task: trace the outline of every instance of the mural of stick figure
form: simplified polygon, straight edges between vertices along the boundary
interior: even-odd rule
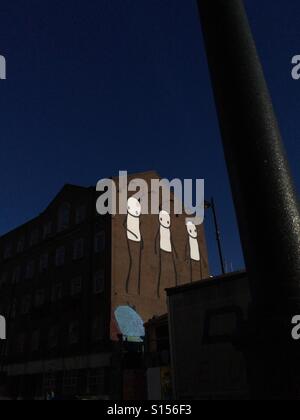
[[[127,217],[124,222],[124,226],[126,230],[127,243],[129,256],[129,268],[128,275],[126,281],[126,292],[129,292],[130,281],[132,272],[133,264],[133,259],[132,254],[134,250],[133,248],[138,245],[139,258],[138,265],[138,292],[140,295],[141,289],[141,270],[142,252],[144,245],[143,240],[140,229],[141,223],[140,218],[142,211],[141,204],[139,200],[134,197],[130,197],[128,201],[127,206]]]
[[[193,265],[199,263],[200,265],[200,270],[201,280],[203,279],[202,266],[202,260],[199,243],[198,240],[198,232],[197,228],[193,222],[189,221],[186,225],[187,230],[188,234],[188,240],[186,246],[186,260],[189,260],[190,266],[190,274],[191,284],[193,281]]]
[[[160,297],[161,278],[162,272],[162,260],[164,254],[168,254],[172,256],[172,261],[174,269],[175,279],[175,285],[178,286],[178,278],[175,257],[177,260],[178,256],[172,239],[171,226],[171,218],[169,213],[163,210],[159,213],[159,220],[160,226],[156,237],[155,244],[155,251],[156,255],[159,254],[159,270],[157,286],[157,296]]]

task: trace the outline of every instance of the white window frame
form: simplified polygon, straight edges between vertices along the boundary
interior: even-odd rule
[[[70,345],[75,345],[79,343],[80,341],[80,331],[79,324],[77,323],[71,323],[69,327],[69,341]],[[76,330],[76,338],[74,338],[75,336],[74,330],[75,332]]]
[[[61,247],[57,248],[55,258],[55,263],[56,267],[62,267],[65,263],[65,257],[66,251],[65,246],[59,246]]]
[[[104,292],[105,290],[105,270],[103,269],[101,269],[94,273],[94,293],[96,294],[100,294]],[[99,280],[99,278],[102,283],[102,285],[101,287],[97,287],[97,283]]]
[[[7,245],[6,243],[3,254],[3,259],[6,260],[7,260],[12,257],[12,248],[13,248],[11,243],[8,243]]]
[[[30,312],[31,304],[31,296],[29,295],[27,295],[23,297],[21,305],[21,313],[22,315],[26,315]]]
[[[82,276],[78,276],[78,277],[72,279],[71,282],[71,297],[80,295],[82,291],[83,281]],[[75,282],[78,282],[78,284],[75,284]],[[79,285],[80,283],[80,287]]]
[[[32,247],[38,244],[39,240],[39,230],[40,229],[36,228],[30,233],[30,238],[29,243],[30,247]]]
[[[52,229],[52,223],[53,222],[49,221],[48,222],[44,224],[43,229],[43,238],[44,240],[48,238],[50,235],[51,237]]]
[[[82,205],[76,208],[75,222],[77,226],[86,220],[86,205]]]
[[[32,335],[31,340],[31,352],[37,352],[39,350],[40,346],[40,332],[39,330],[35,330]]]
[[[17,245],[17,254],[19,254],[23,253],[25,246],[25,239],[26,238],[22,237],[18,240]]]
[[[28,280],[33,279],[33,278],[35,274],[35,262],[32,260],[27,263],[26,268],[25,279]]]
[[[49,254],[47,253],[45,253],[40,256],[39,266],[39,270],[41,274],[42,273],[48,270],[49,258]]]
[[[34,301],[35,307],[39,308],[45,304],[45,300],[46,296],[45,291],[44,289],[40,289],[36,291],[35,296],[35,303]]]
[[[105,243],[106,239],[104,230],[99,232],[97,232],[95,236],[95,240],[94,247],[95,253],[100,253],[104,251],[105,249]]]
[[[51,302],[54,303],[60,301],[63,297],[63,286],[62,282],[58,282],[58,283],[53,284],[51,292]],[[59,290],[59,294],[58,292]]]
[[[69,203],[65,203],[59,208],[58,217],[58,232],[61,232],[67,229],[70,225],[71,206]]]
[[[19,266],[15,268],[12,275],[12,282],[14,285],[19,283],[21,279],[21,267]]]
[[[85,250],[85,242],[84,238],[80,238],[75,241],[73,245],[73,260],[79,260],[83,258],[84,258]]]

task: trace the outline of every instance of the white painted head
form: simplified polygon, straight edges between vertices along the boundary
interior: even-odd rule
[[[198,233],[196,225],[193,222],[189,221],[186,224],[186,225],[188,233],[191,238],[196,239],[198,237]]]
[[[171,218],[169,213],[163,210],[159,213],[159,217],[160,225],[165,228],[170,228],[171,226]]]
[[[134,197],[132,197],[128,199],[127,209],[129,214],[134,217],[140,217],[141,215],[142,210],[140,202]]]

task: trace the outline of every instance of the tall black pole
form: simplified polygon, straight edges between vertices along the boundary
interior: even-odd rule
[[[217,217],[214,199],[212,197],[211,200],[211,205],[213,216],[214,224],[215,228],[216,236],[217,243],[219,256],[222,274],[224,275],[225,273],[225,266],[222,249],[221,242],[221,237],[220,230]]]
[[[299,204],[264,75],[251,32],[242,0],[198,0],[198,5],[221,130],[223,142],[247,269],[249,274],[253,302],[250,314],[247,347],[249,374],[252,397],[263,398],[289,398],[300,397],[299,342],[291,340],[291,319],[293,315],[300,314],[300,213]]]

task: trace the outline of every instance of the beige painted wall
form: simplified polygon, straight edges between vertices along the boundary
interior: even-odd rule
[[[133,261],[132,272],[128,293],[126,293],[126,281],[130,263],[126,230],[123,225],[127,215],[116,215],[112,219],[112,321],[114,310],[121,305],[128,305],[132,307],[138,312],[145,322],[155,316],[161,315],[167,312],[167,303],[165,289],[175,286],[175,276],[172,258],[170,254],[162,253],[162,276],[160,292],[160,297],[157,296],[157,286],[159,274],[159,257],[155,252],[155,241],[159,228],[159,215],[141,215],[141,231],[144,243],[141,261],[141,290],[138,294],[138,280],[140,243],[130,243]],[[171,228],[174,245],[178,254],[176,265],[179,285],[185,284],[191,281],[190,268],[190,261],[185,261],[188,236],[185,223],[186,215],[177,216],[173,214],[171,218]],[[203,225],[198,227],[200,248],[201,249],[203,278],[207,278],[209,274],[208,261],[204,229]],[[158,175],[154,172],[131,176],[129,179],[139,177],[150,183],[151,179],[159,179]],[[193,263],[193,281],[201,280],[200,263]]]

